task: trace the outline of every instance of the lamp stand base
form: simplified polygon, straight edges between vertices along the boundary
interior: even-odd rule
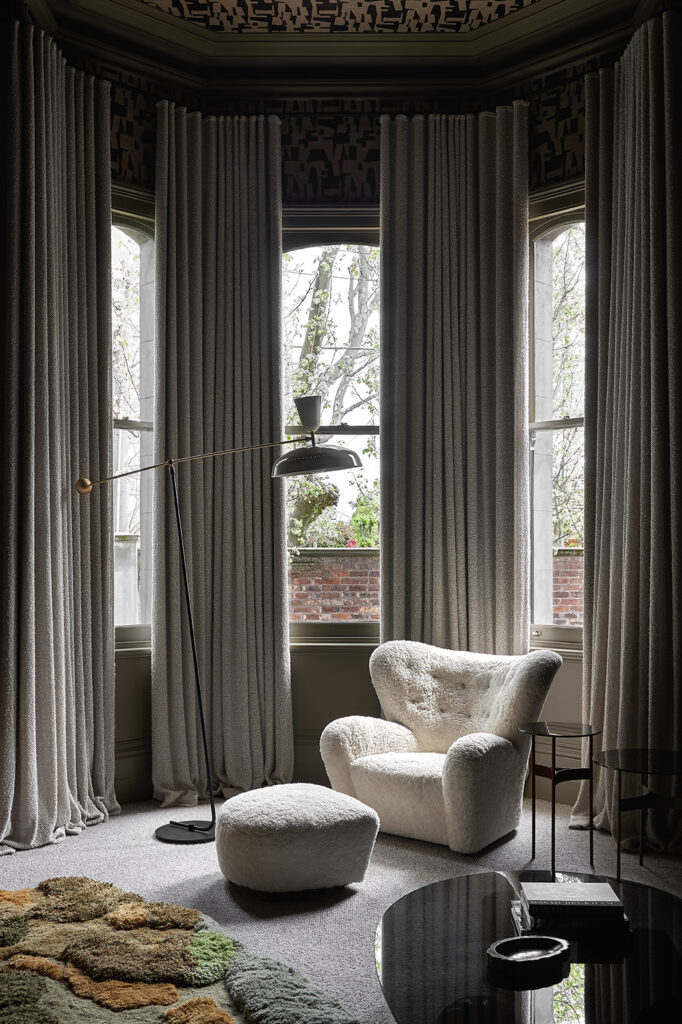
[[[215,841],[215,825],[211,821],[203,820],[172,822],[156,829],[155,836],[159,841],[175,844],[187,844],[206,843]]]

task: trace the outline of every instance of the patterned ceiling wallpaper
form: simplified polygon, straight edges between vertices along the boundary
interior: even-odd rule
[[[264,0],[137,0],[141,3],[216,32],[264,33],[293,32],[368,32],[399,33],[468,32],[536,3],[540,0],[445,0],[441,3],[422,0],[275,0],[271,3]]]

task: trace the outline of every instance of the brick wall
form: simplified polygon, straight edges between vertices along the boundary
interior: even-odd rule
[[[379,598],[379,551],[375,549],[320,548],[316,549],[300,549],[298,554],[292,557],[289,573],[289,599],[290,621],[378,621],[380,613]]]
[[[582,549],[566,549],[556,553],[553,560],[553,591],[554,625],[580,626],[583,624],[583,567],[584,561]]]
[[[299,554],[292,557],[289,573],[289,599],[290,621],[378,621],[380,616],[379,567],[379,551],[375,549],[320,548],[316,549],[300,549]],[[572,549],[556,553],[553,562],[553,589],[554,623],[559,625],[581,626],[583,621],[583,550]]]

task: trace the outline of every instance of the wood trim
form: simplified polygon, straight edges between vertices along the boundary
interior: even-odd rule
[[[120,761],[132,758],[151,758],[151,737],[142,737],[137,739],[118,741],[115,742],[115,760]]]
[[[155,225],[155,200],[154,193],[145,189],[114,182],[112,182],[112,214],[115,221],[127,226],[148,229],[149,237],[153,237]]]
[[[550,41],[555,43],[565,36],[585,35],[615,16],[632,18],[636,12],[637,2],[618,0],[545,0],[467,32],[382,33],[314,32],[215,32],[134,0],[29,0],[30,3],[47,3],[64,17],[106,34],[161,47],[167,56],[185,60],[190,56],[213,65],[226,60],[239,64],[265,63],[269,66],[284,62],[396,62],[402,65],[435,61],[464,60],[473,63],[503,57],[531,39],[534,50],[544,50]]]
[[[303,206],[284,206],[282,217],[282,246],[284,252],[308,246],[339,242],[379,245],[380,217],[378,205],[359,206],[355,205],[311,205]]]
[[[37,25],[49,33],[53,35],[58,32],[58,23],[51,9],[51,5],[50,0],[26,0],[26,7],[29,8]]]
[[[217,33],[131,0],[27,0],[30,7],[50,12],[59,42],[90,58],[122,67],[180,88],[198,90],[204,99],[219,103],[228,88],[231,97],[276,95],[280,98],[396,95],[419,89],[424,95],[441,95],[467,88],[467,99],[475,99],[477,91],[496,89],[623,47],[640,19],[668,0],[546,0],[467,33]],[[339,70],[345,67],[354,70],[350,77]]]
[[[584,210],[585,202],[585,182],[583,178],[531,191],[529,198],[529,224],[545,219],[553,217],[558,214],[565,215],[575,211]]]

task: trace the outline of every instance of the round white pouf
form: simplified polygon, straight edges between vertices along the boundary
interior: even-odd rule
[[[263,788],[238,795],[226,801],[217,813],[216,848],[221,871],[227,879],[241,886],[268,892],[283,892],[339,886],[363,880],[379,827],[379,817],[375,811],[354,798],[325,787],[306,783],[294,783]]]

